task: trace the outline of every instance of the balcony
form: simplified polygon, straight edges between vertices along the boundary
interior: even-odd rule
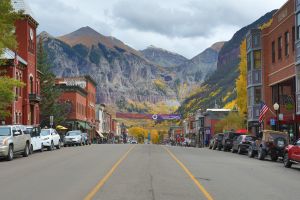
[[[29,94],[29,101],[33,103],[39,103],[41,101],[41,97],[37,94],[32,93],[34,94]]]

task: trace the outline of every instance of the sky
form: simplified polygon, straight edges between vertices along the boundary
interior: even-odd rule
[[[253,22],[260,17],[271,10],[280,8],[287,0],[52,0],[48,1],[42,0],[25,0],[31,9],[35,18],[40,24],[38,30],[40,32],[45,31],[54,36],[61,36],[88,25],[103,35],[116,37],[128,45],[138,50],[144,49],[151,45],[175,52],[188,58],[192,58],[216,42],[230,40],[234,33],[243,27]]]

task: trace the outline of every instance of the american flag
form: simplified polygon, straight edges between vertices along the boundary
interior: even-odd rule
[[[263,119],[264,116],[269,109],[267,105],[263,102],[262,101],[259,115],[259,122],[261,123]]]

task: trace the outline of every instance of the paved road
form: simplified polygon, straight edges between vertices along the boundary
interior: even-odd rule
[[[89,146],[64,148],[50,152],[37,153],[27,158],[18,158],[10,162],[0,161],[0,199],[11,200],[21,200],[50,199],[69,200],[83,199],[94,192],[93,199],[110,200],[189,200],[208,199],[210,194],[212,199],[229,200],[245,200],[250,199],[263,200],[300,199],[300,167],[296,166],[291,169],[285,169],[280,162],[262,161],[251,159],[245,156],[204,149],[173,147],[167,147],[171,154],[163,146],[151,145],[93,145]],[[130,148],[131,152],[125,155]],[[196,177],[193,181],[191,177]]]

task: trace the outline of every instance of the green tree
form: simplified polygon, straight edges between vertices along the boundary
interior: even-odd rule
[[[15,26],[14,25],[15,21],[20,18],[22,13],[18,13],[14,12],[12,5],[10,0],[1,0],[0,3],[0,55],[3,55],[4,49],[7,48],[11,49],[16,50],[17,46],[16,37],[14,33]],[[15,79],[9,77],[4,74],[7,73],[3,70],[0,75],[0,118],[3,119],[11,115],[11,112],[8,110],[15,98],[15,94],[14,87],[23,87],[24,85],[23,83]],[[0,60],[0,65],[6,63],[4,62],[8,60]]]
[[[14,32],[15,28],[14,24],[16,20],[21,18],[22,14],[21,12],[18,13],[14,11],[14,10],[11,4],[11,0],[1,0],[0,3],[0,55],[2,55],[5,48],[8,48],[14,50],[18,47],[17,46],[16,37]]]
[[[54,116],[54,124],[59,124],[63,122],[66,118],[69,112],[68,111],[68,105],[65,103],[59,102],[59,97],[61,93],[58,87],[55,86],[55,75],[51,72],[50,67],[51,67],[48,61],[47,54],[44,50],[42,38],[40,37],[38,45],[37,58],[37,65],[38,69],[41,73],[41,100],[42,98],[40,105],[41,124],[42,126],[47,125],[49,124],[49,120],[50,116]]]
[[[11,113],[9,110],[9,108],[12,104],[15,98],[14,88],[17,87],[23,87],[24,85],[23,83],[15,79],[5,76],[0,76],[0,118],[3,119],[4,119],[12,114]]]

